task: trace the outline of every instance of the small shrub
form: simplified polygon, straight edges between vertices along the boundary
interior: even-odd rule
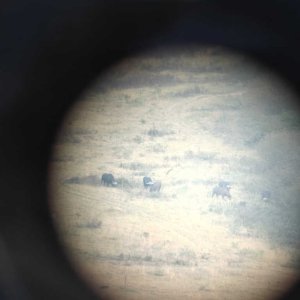
[[[281,121],[284,123],[285,127],[293,129],[299,129],[300,127],[300,120],[298,112],[291,111],[291,112],[284,111],[281,115]]]
[[[231,259],[227,261],[227,265],[230,267],[236,268],[240,268],[241,266],[242,260],[238,259],[237,260],[235,259]]]
[[[78,144],[82,141],[80,139],[73,134],[71,133],[66,133],[59,135],[59,136],[56,142],[58,144],[68,143],[73,144]]]
[[[197,86],[193,86],[195,87],[190,88],[180,91],[176,92],[171,95],[174,97],[189,97],[205,93],[206,91],[206,90]]]
[[[170,159],[173,161],[179,161],[180,159],[180,157],[178,156],[172,156]]]
[[[257,250],[246,248],[242,248],[244,249],[239,250],[237,254],[242,258],[253,259],[261,259],[263,255],[264,252],[261,250]]]
[[[52,157],[51,160],[54,162],[70,162],[74,161],[74,157],[72,155],[60,153],[56,152]]]
[[[201,255],[201,259],[203,260],[207,260],[205,261],[209,260],[210,256],[209,253],[204,253]]]
[[[299,255],[294,255],[289,262],[284,265],[283,266],[288,268],[296,270],[300,270],[300,259]]]
[[[134,172],[133,175],[136,176],[145,176],[148,174],[146,172],[142,171],[136,171],[138,172]]]
[[[144,259],[144,261],[148,261],[148,262],[152,261],[152,256],[145,256]]]
[[[167,135],[171,135],[175,134],[175,131],[171,130],[160,130],[156,129],[153,125],[153,128],[149,130],[148,130],[147,134],[152,137],[161,137]]]
[[[196,259],[196,255],[195,252],[189,249],[185,248],[184,248],[180,250],[179,256],[182,258],[183,258],[187,259],[192,260]]]
[[[68,129],[63,129],[61,133],[59,135],[57,139],[57,143],[59,144],[62,143],[72,143],[76,144],[81,143],[82,140],[81,137],[87,138],[91,139],[91,137],[97,134],[97,130],[93,130],[84,128],[66,128]]]
[[[176,259],[178,260],[175,260],[174,264],[177,265],[183,266],[187,266],[189,264],[187,262],[181,259]]]
[[[256,146],[265,136],[265,134],[260,132],[254,134],[244,141],[244,145],[250,147]]]
[[[152,149],[153,152],[158,153],[164,153],[165,151],[164,147],[160,144],[156,144],[158,145],[155,145]]]
[[[210,206],[209,208],[209,212],[210,212],[218,214],[222,214],[223,212],[223,208],[221,207],[214,206]]]
[[[134,139],[133,137],[133,141],[139,144],[141,144],[143,141],[142,137],[138,136],[137,135]]]
[[[98,133],[98,131],[96,130],[84,128],[73,128],[71,132],[71,133],[81,135],[94,135]]]
[[[160,194],[156,192],[151,192],[153,193],[149,193],[148,196],[150,198],[160,198]]]
[[[121,163],[120,166],[120,168],[134,170],[145,169],[145,164],[141,163]]]
[[[159,131],[156,129],[151,129],[148,131],[148,135],[154,137],[159,136]]]
[[[65,180],[64,181],[65,184],[80,184],[80,177],[76,176],[77,177],[72,177]]]
[[[77,225],[78,228],[85,228],[94,229],[101,228],[102,224],[102,222],[100,221],[94,220],[90,220],[92,221],[88,221]]]
[[[193,159],[194,158],[194,154],[193,151],[186,151],[184,156],[186,160],[187,159]]]
[[[185,159],[189,159],[198,160],[208,161],[212,160],[216,157],[216,153],[204,152],[199,152],[196,154],[192,151],[188,151],[186,152],[185,153]]]
[[[152,274],[155,276],[164,276],[164,272],[161,270],[157,270]]]
[[[132,188],[133,187],[133,183],[130,183],[128,179],[123,177],[117,179],[116,180],[118,184],[117,186],[120,187],[128,187]]]
[[[117,260],[123,261],[124,259],[124,254],[122,253],[117,256]]]
[[[146,238],[148,238],[150,234],[148,233],[150,232],[143,232],[143,236]]]
[[[85,185],[98,186],[101,184],[101,180],[99,176],[97,175],[88,175],[90,176],[79,177],[77,176],[69,178],[65,180],[64,181],[65,184],[81,184]]]

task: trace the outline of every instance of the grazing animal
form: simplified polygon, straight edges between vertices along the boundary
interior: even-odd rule
[[[116,186],[117,184],[117,182],[115,180],[113,175],[109,173],[104,173],[101,178],[101,184],[105,186]]]
[[[149,177],[144,177],[143,180],[144,187],[147,188],[152,185],[153,185],[153,182],[151,178]]]
[[[227,196],[228,199],[232,199],[231,198],[230,190],[226,187],[225,187],[218,186],[214,187],[212,194],[212,197],[217,196],[217,197],[221,195],[224,200]]]
[[[219,187],[224,188],[228,188],[226,189],[230,190],[231,186],[230,182],[224,181],[220,181],[218,184]]]
[[[262,191],[261,194],[261,200],[266,201],[270,200],[271,196],[271,192],[269,191]]]
[[[155,181],[150,187],[150,192],[159,192],[161,188],[161,181]]]

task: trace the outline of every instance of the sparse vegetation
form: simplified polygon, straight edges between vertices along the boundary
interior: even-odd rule
[[[144,259],[144,261],[148,261],[148,262],[152,261],[152,256],[145,256]]]
[[[164,276],[165,275],[163,271],[161,269],[157,269],[153,274],[155,276]]]
[[[175,97],[185,97],[198,96],[205,93],[206,92],[205,89],[202,88],[198,86],[194,86],[194,87],[173,93],[172,96]]]
[[[300,122],[298,113],[295,111],[283,111],[281,114],[281,119],[283,123],[284,123],[287,128],[296,129],[300,129]]]
[[[175,132],[171,130],[159,130],[153,126],[154,127],[149,130],[148,130],[147,134],[152,137],[162,137],[166,135],[170,135],[175,134]]]
[[[198,50],[173,52],[163,51],[123,62],[119,69],[115,69],[95,90],[92,97],[82,100],[74,120],[66,125],[57,140],[51,166],[56,177],[54,187],[55,219],[60,225],[69,250],[87,274],[86,260],[92,269],[90,278],[107,278],[112,281],[109,290],[139,291],[140,298],[160,282],[165,292],[173,288],[180,295],[198,291],[200,296],[205,299],[209,290],[212,298],[218,298],[226,289],[231,290],[230,299],[242,298],[250,289],[255,299],[257,281],[269,280],[264,289],[272,291],[279,289],[279,281],[290,280],[299,270],[299,256],[294,254],[299,247],[300,236],[299,215],[300,126],[299,111],[291,108],[292,96],[281,90],[280,84],[270,82],[270,74],[264,75],[257,66],[248,67],[243,57],[224,56],[220,48]],[[232,182],[231,199],[212,198],[213,188],[222,180]],[[143,175],[163,181],[160,193],[151,193],[142,185]],[[109,170],[116,176],[117,188],[100,186],[101,170]],[[261,201],[261,191],[271,191],[268,201]],[[164,294],[157,288],[153,297],[161,300]],[[268,267],[280,274],[276,280]],[[238,276],[240,289],[233,291]],[[178,287],[173,282],[185,282]],[[138,279],[145,280],[140,286]],[[220,286],[214,282],[223,282]]]
[[[143,140],[141,136],[137,136],[132,140],[134,141],[138,144],[144,143],[143,142]]]
[[[148,132],[148,135],[154,137],[158,136],[162,136],[162,135],[157,129],[153,128],[154,129],[150,129]]]
[[[121,163],[120,166],[120,168],[132,170],[145,170],[143,169],[147,168],[145,164],[143,163]]]
[[[243,248],[243,249],[238,250],[237,255],[243,259],[252,259],[257,260],[262,259],[263,255],[263,251],[261,250],[251,249],[247,248]]]
[[[213,161],[216,156],[216,153],[202,152],[200,152],[196,154],[192,151],[186,151],[184,157],[186,159],[198,160],[202,160]]]
[[[88,139],[97,134],[97,132],[98,131],[89,129],[77,127],[73,127],[66,129],[61,132],[60,133],[57,138],[57,144],[67,143],[71,143],[78,144],[82,142],[84,140]]]
[[[159,193],[148,193],[147,197],[150,198],[161,198],[161,194]]]
[[[101,179],[99,175],[88,175],[90,176],[85,176],[81,177],[77,176],[65,179],[64,182],[66,184],[82,184],[95,186],[99,186],[101,183]]]
[[[82,223],[78,223],[77,226],[79,228],[83,228],[96,229],[101,228],[102,224],[102,222],[95,219],[93,220],[87,221]]]
[[[115,180],[117,181],[119,187],[124,188],[122,187],[127,188],[129,188],[127,187],[132,188],[134,186],[136,186],[136,183],[132,182],[130,182],[127,178],[121,177]]]
[[[152,146],[152,151],[156,153],[165,153],[166,151],[164,146],[160,144],[156,144],[156,146],[155,144],[153,148]]]

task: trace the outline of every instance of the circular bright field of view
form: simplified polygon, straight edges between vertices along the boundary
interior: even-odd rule
[[[282,294],[299,278],[300,206],[300,114],[296,97],[288,84],[243,55],[230,52],[218,47],[160,49],[128,58],[102,76],[77,102],[66,117],[57,137],[49,167],[49,188],[51,212],[60,238],[74,267],[80,275],[100,296],[114,299],[271,299]]]

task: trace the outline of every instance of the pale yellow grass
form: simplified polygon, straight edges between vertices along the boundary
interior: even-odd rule
[[[70,129],[78,128],[98,131],[89,140],[85,134],[79,144],[59,144],[54,147],[54,157],[69,157],[69,160],[55,161],[50,164],[50,203],[60,236],[75,268],[98,293],[117,299],[271,299],[292,284],[297,277],[296,271],[283,267],[291,258],[287,250],[274,247],[264,240],[251,236],[245,227],[238,236],[229,232],[230,221],[223,213],[216,214],[209,211],[210,205],[216,205],[222,212],[222,207],[241,200],[237,187],[232,201],[211,198],[211,185],[193,183],[190,179],[217,181],[229,172],[229,163],[213,164],[208,160],[196,161],[185,159],[186,153],[213,153],[230,161],[245,156],[256,158],[255,151],[237,149],[211,134],[205,129],[206,119],[196,120],[190,117],[192,112],[199,107],[221,102],[218,95],[191,97],[187,103],[182,99],[175,100],[168,96],[169,89],[157,90],[151,87],[142,89],[112,90],[103,95],[102,99],[92,98],[77,105],[64,126]],[[69,185],[62,183],[65,179],[75,176],[100,175],[105,172],[110,172],[117,176],[139,183],[131,188],[115,188],[99,186]],[[161,180],[163,184],[161,192],[153,197],[142,186],[142,175],[134,175],[135,170],[120,167],[125,163],[141,163],[148,167],[145,174]],[[159,137],[152,137],[147,134],[153,126],[158,129],[173,132]],[[81,225],[90,222],[102,222],[98,227],[90,228]],[[210,119],[218,118],[222,112],[211,112]],[[138,136],[142,142],[133,141]],[[183,183],[176,185],[176,180]]]
[[[167,201],[163,199],[149,199],[146,194],[133,198],[124,191],[103,187],[70,186],[58,188],[56,197],[63,200],[55,211],[63,241],[78,272],[82,274],[84,279],[100,293],[104,293],[103,286],[110,286],[104,292],[116,299],[222,299],[271,299],[294,281],[297,273],[282,266],[290,259],[288,252],[277,248],[273,248],[264,241],[247,236],[238,236],[230,234],[226,217],[222,215],[215,215],[203,213],[210,198],[203,198],[194,203],[186,199]],[[92,220],[101,220],[102,227],[93,229],[85,228],[75,229],[77,225]],[[142,257],[141,261],[130,261],[129,256]],[[176,264],[176,259],[185,261],[184,265]],[[142,260],[151,255],[151,261]],[[116,259],[121,255],[125,256],[123,260]],[[172,258],[167,257],[171,252]]]

